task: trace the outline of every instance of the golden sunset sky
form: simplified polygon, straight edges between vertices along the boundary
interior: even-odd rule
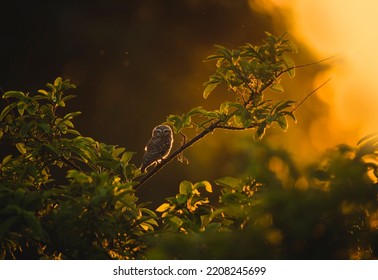
[[[378,120],[378,54],[377,50],[378,42],[378,1],[372,0],[363,0],[359,1],[349,0],[266,0],[254,1],[250,0],[250,6],[255,9],[270,12],[273,16],[278,13],[285,19],[290,36],[297,42],[307,47],[314,55],[316,59],[323,59],[335,55],[337,56],[329,62],[330,68],[314,79],[314,87],[331,77],[331,81],[316,94],[330,107],[329,115],[321,118],[310,130],[311,135],[318,133],[320,129],[330,137],[322,137],[332,141],[326,146],[345,142],[355,144],[359,139],[368,134],[378,132],[377,124]]]

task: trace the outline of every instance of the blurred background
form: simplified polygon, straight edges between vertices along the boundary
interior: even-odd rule
[[[288,32],[288,37],[297,44],[300,53],[292,57],[298,66],[336,55],[336,57],[322,64],[298,69],[294,80],[284,79],[285,93],[273,96],[277,98],[300,100],[329,77],[333,79],[313,95],[297,112],[298,123],[291,122],[287,133],[277,129],[270,129],[262,143],[273,150],[286,150],[298,166],[304,166],[318,157],[325,150],[341,143],[354,145],[361,137],[376,131],[378,100],[378,80],[376,76],[378,34],[375,30],[378,23],[378,3],[373,0],[352,1],[328,0],[142,0],[40,1],[2,0],[0,6],[2,13],[0,20],[1,43],[0,48],[0,91],[13,90],[36,91],[59,76],[72,80],[77,86],[77,98],[68,103],[68,111],[83,111],[74,122],[80,132],[99,141],[124,147],[128,150],[137,152],[132,161],[139,166],[144,147],[154,126],[164,121],[169,114],[181,114],[200,104],[207,109],[216,109],[226,93],[218,90],[206,100],[202,99],[203,84],[215,69],[215,64],[202,62],[204,58],[214,52],[214,43],[234,48],[245,43],[260,44],[266,30],[277,35]],[[225,176],[241,176],[248,170],[258,168],[255,159],[263,157],[260,143],[254,143],[253,132],[232,132],[216,131],[186,151],[190,164],[186,165],[175,161],[167,166],[138,191],[142,201],[152,201],[152,206],[161,204],[164,198],[175,194],[181,180],[211,180]],[[278,158],[266,162],[266,166],[276,173],[283,168]],[[179,146],[180,138],[176,137],[175,147]]]

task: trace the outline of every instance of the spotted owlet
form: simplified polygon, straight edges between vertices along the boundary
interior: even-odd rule
[[[167,157],[172,147],[173,141],[173,135],[172,130],[169,126],[165,125],[157,125],[153,130],[151,139],[147,143],[145,147],[145,151],[144,155],[142,159],[141,172],[143,173],[150,166],[159,162]]]

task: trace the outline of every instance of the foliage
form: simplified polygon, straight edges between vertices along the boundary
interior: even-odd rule
[[[255,139],[262,139],[267,128],[275,123],[285,131],[288,127],[287,117],[294,119],[294,101],[265,99],[270,90],[284,92],[279,80],[283,74],[294,77],[296,67],[286,53],[296,53],[295,45],[283,36],[277,37],[267,33],[267,38],[261,46],[245,45],[232,50],[219,45],[215,54],[208,57],[205,61],[216,61],[216,71],[205,84],[204,98],[208,98],[220,84],[227,88],[229,100],[224,102],[214,111],[197,106],[185,114],[168,116],[167,123],[172,126],[174,132],[183,136],[182,146],[144,175],[131,161],[134,153],[116,145],[109,145],[81,135],[74,127],[73,120],[80,112],[63,113],[67,102],[75,96],[65,94],[76,87],[70,81],[59,78],[34,94],[11,90],[2,95],[6,103],[0,114],[0,149],[7,152],[2,157],[0,165],[0,259],[159,259],[163,258],[176,259],[291,259],[376,258],[378,253],[377,233],[378,223],[377,190],[378,166],[378,136],[369,134],[354,147],[342,145],[330,151],[303,172],[285,151],[277,151],[260,142],[260,149],[264,149],[264,158],[257,159],[259,169],[246,167],[244,176],[219,178],[213,182],[203,181],[195,183],[185,180],[180,183],[177,195],[168,198],[154,211],[138,201],[135,191],[175,157],[184,158],[183,151],[216,129],[253,130]],[[268,166],[277,161],[289,171],[282,174]],[[188,140],[186,134],[188,130],[195,131],[195,136]],[[256,159],[248,158],[249,164],[256,166]]]
[[[149,255],[150,258],[215,259],[376,259],[378,251],[378,208],[377,197],[378,193],[377,174],[378,136],[371,135],[361,141],[356,148],[342,145],[328,152],[320,161],[309,167],[307,173],[295,179],[291,178],[293,183],[285,187],[279,186],[273,187],[247,177],[243,179],[228,177],[219,179],[214,182],[221,191],[218,207],[203,207],[203,211],[196,210],[200,219],[187,230],[187,223],[183,222],[179,228],[169,221],[182,217],[182,213],[171,211],[181,205],[169,198],[170,208],[160,208],[165,226]],[[290,161],[283,164],[289,165]],[[275,158],[277,154],[270,157]],[[186,234],[182,234],[183,229]]]
[[[234,101],[227,101],[221,104],[218,110],[209,111],[201,107],[194,108],[184,115],[172,115],[167,118],[167,122],[172,125],[175,132],[180,133],[185,128],[197,127],[197,129],[210,130],[221,128],[238,130],[256,128],[255,139],[261,139],[267,129],[276,122],[285,132],[288,127],[287,115],[295,120],[294,114],[289,109],[294,102],[290,100],[278,101],[266,100],[263,93],[268,89],[284,93],[284,89],[280,83],[280,76],[286,72],[292,78],[295,74],[295,66],[293,61],[286,53],[298,52],[295,45],[283,36],[277,37],[267,32],[265,43],[260,46],[254,46],[250,44],[243,45],[237,49],[230,50],[220,45],[216,45],[217,50],[216,54],[208,56],[205,61],[216,61],[216,71],[205,84],[203,95],[206,100],[219,84],[224,84],[227,88],[230,97]],[[193,120],[195,116],[198,120]]]
[[[139,172],[135,166],[129,163],[133,153],[119,147],[100,143],[88,137],[83,137],[75,129],[71,119],[80,112],[74,112],[63,115],[59,114],[66,101],[72,98],[72,95],[64,95],[66,91],[75,87],[69,81],[58,78],[51,84],[47,84],[47,90],[40,90],[34,95],[17,91],[6,92],[3,96],[7,103],[0,116],[0,133],[2,146],[6,150],[17,149],[10,155],[6,155],[2,160],[0,167],[0,234],[2,258],[58,258],[80,259],[93,258],[134,258],[142,253],[145,248],[141,236],[150,231],[156,223],[154,212],[136,203],[138,199],[135,195],[132,180]],[[65,174],[67,181],[58,180],[59,174]]]

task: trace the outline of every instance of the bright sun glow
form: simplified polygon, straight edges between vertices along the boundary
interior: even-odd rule
[[[316,131],[320,128],[331,133],[334,142],[350,142],[354,143],[360,138],[367,134],[378,131],[377,127],[378,119],[378,72],[377,68],[378,62],[378,34],[376,30],[378,25],[378,1],[374,0],[348,1],[338,0],[266,0],[262,1],[251,1],[255,5],[260,2],[260,9],[265,8],[272,11],[272,7],[285,10],[284,14],[289,25],[289,32],[299,41],[305,45],[317,55],[319,60],[337,54],[337,58],[332,61],[330,71],[317,79],[317,84],[331,76],[333,80],[323,89],[319,93],[320,98],[330,106],[330,119],[320,120],[319,128],[313,127],[311,131]]]

